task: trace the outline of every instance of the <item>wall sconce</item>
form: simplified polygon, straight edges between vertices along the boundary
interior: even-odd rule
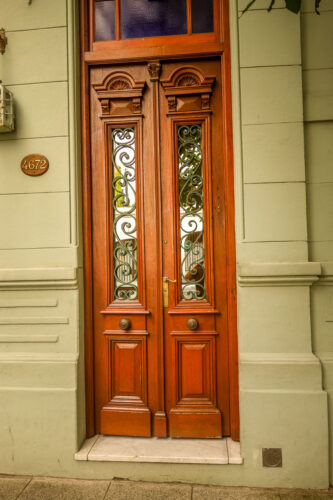
[[[13,93],[7,89],[3,84],[2,86],[2,81],[0,79],[0,133],[12,132],[15,130],[14,123],[14,104]],[[1,27],[0,32],[0,53],[3,55],[5,51],[8,40],[5,33],[5,29]]]
[[[15,130],[14,123],[14,104],[13,93],[6,88],[0,80],[0,133],[12,132]]]
[[[5,33],[5,29],[3,28],[1,28],[0,31],[0,52],[2,56],[5,53],[5,49],[8,42],[8,40]]]

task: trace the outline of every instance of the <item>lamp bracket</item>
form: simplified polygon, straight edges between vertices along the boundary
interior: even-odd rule
[[[5,53],[7,42],[8,44],[8,39],[7,39],[5,30],[6,29],[2,28],[0,30],[0,52],[2,55]]]

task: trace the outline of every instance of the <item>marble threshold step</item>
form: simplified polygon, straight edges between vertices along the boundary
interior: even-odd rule
[[[174,439],[121,437],[96,435],[92,438],[86,440],[79,451],[75,455],[75,460],[88,461],[136,462],[165,463],[228,464],[242,464],[243,460],[240,453],[240,444],[230,438],[216,439]]]

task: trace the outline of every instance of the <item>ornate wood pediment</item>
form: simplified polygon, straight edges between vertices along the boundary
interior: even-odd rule
[[[183,111],[184,103],[186,108],[186,101],[194,103],[193,98],[196,98],[198,106],[202,110],[210,110],[210,98],[216,78],[215,76],[205,76],[198,68],[191,66],[185,66],[175,70],[168,79],[161,80],[161,84],[168,100],[168,104],[169,112],[173,113]]]
[[[102,112],[102,117],[135,114],[141,114],[141,102],[146,83],[145,81],[137,81],[128,73],[119,71],[107,75],[102,84],[97,84],[93,85],[101,104]]]

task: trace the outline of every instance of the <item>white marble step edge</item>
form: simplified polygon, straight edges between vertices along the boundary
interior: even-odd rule
[[[185,463],[216,464],[225,465],[229,464],[238,465],[244,463],[240,453],[240,443],[232,440],[231,438],[217,439],[173,439],[141,438],[106,436],[97,435],[86,440],[79,451],[74,456],[75,460],[82,461],[142,462],[157,463]]]

